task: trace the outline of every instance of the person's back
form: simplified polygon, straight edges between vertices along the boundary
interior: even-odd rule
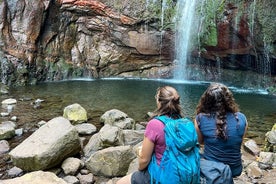
[[[156,117],[165,116],[174,119],[178,119],[183,117],[181,108],[180,103],[180,97],[176,89],[170,86],[165,86],[157,89],[155,97],[157,107],[152,116],[150,121],[147,124],[141,149],[137,149],[138,163],[138,171],[125,176],[118,180],[116,184],[147,184],[156,181],[152,174],[149,173],[149,168],[154,158],[157,162],[157,167],[159,167],[161,163],[163,158],[167,158],[164,155],[166,152],[167,147],[165,135],[164,128],[166,129],[164,122],[162,122]],[[174,164],[170,166],[175,166]]]
[[[208,160],[211,160],[224,163],[229,165],[231,169],[233,177],[234,176],[240,175],[242,167],[241,168],[242,163],[241,158],[241,152],[240,150],[242,142],[246,127],[246,117],[241,113],[239,111],[236,115],[232,113],[227,113],[226,117],[227,125],[227,131],[228,139],[224,140],[222,139],[218,139],[216,135],[216,123],[214,115],[207,115],[201,113],[197,115],[196,120],[199,128],[203,136],[204,144],[204,148],[203,157]]]
[[[219,162],[229,165],[233,176],[239,176],[242,172],[241,149],[242,142],[247,128],[247,121],[245,115],[240,112],[237,104],[234,99],[233,95],[229,89],[225,85],[217,83],[213,83],[206,90],[201,97],[196,109],[195,127],[196,127],[200,144],[204,144],[204,148],[203,157],[208,160]]]

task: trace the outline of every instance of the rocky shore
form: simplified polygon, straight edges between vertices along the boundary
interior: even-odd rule
[[[87,111],[78,104],[73,104],[64,108],[63,114],[47,122],[43,121],[37,123],[37,130],[35,131],[22,142],[12,149],[9,140],[14,139],[23,135],[25,131],[17,128],[16,121],[17,117],[11,117],[10,121],[5,121],[0,124],[0,157],[7,167],[1,168],[0,183],[3,184],[45,184],[88,184],[92,183],[99,184],[107,183],[111,184],[116,182],[121,177],[137,169],[137,158],[135,152],[136,148],[140,146],[143,136],[146,123],[142,122],[136,122],[125,113],[117,109],[112,109],[104,113],[100,118],[101,127],[99,128],[87,122]],[[264,183],[273,184],[276,180],[276,125],[266,135],[266,140],[264,140],[264,147],[260,148],[253,139],[246,139],[243,145],[242,152],[242,157],[244,168],[242,175],[234,179],[235,184]],[[16,103],[16,99],[8,99],[2,102],[7,108]]]

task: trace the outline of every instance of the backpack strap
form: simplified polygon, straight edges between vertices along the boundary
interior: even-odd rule
[[[166,125],[167,120],[169,117],[165,115],[161,115],[163,116],[157,116],[153,119],[156,119],[160,121],[165,125]]]

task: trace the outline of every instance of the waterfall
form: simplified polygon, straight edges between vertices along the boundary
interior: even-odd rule
[[[186,66],[188,55],[191,31],[191,29],[193,21],[196,1],[194,0],[179,0],[177,3],[177,14],[176,21],[177,19],[176,28],[176,39],[175,43],[176,57],[174,62],[175,66],[174,73],[174,79],[179,80],[187,80]]]

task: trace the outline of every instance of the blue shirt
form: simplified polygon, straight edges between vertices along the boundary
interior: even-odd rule
[[[196,116],[197,123],[200,130],[202,134],[204,143],[204,150],[203,157],[208,160],[219,161],[217,162],[222,162],[229,165],[231,169],[233,175],[240,175],[241,170],[242,166],[241,155],[241,147],[243,136],[245,132],[246,124],[246,118],[244,114],[238,112],[236,114],[239,120],[238,122],[234,113],[227,113],[226,117],[227,125],[227,136],[228,136],[227,140],[223,140],[219,138],[217,138],[216,133],[216,124],[214,115],[209,115],[201,113]],[[237,167],[239,171],[234,171]]]

